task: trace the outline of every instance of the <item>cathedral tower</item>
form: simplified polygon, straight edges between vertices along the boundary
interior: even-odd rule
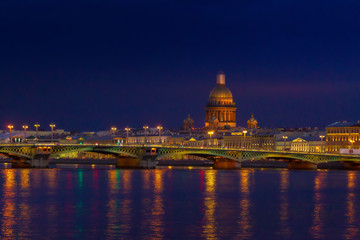
[[[217,76],[216,86],[211,92],[209,96],[209,100],[206,109],[206,118],[205,127],[213,129],[236,128],[236,108],[231,91],[225,86],[225,74],[220,72]]]

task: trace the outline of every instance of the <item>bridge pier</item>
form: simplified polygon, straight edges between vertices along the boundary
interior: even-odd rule
[[[144,155],[140,161],[140,168],[147,169],[155,169],[157,164],[156,157],[154,156],[145,155],[145,157]]]
[[[351,170],[360,170],[360,164],[356,162],[346,161],[343,162],[344,169]]]
[[[232,160],[227,160],[229,159],[223,160],[215,159],[214,162],[214,169],[240,169],[241,167],[241,162],[239,162]]]
[[[143,169],[152,169],[156,168],[156,161],[154,156],[144,156],[140,158],[130,158],[132,157],[126,158],[128,157],[122,158],[117,158],[116,163],[116,168],[124,168]]]
[[[34,168],[48,168],[49,164],[49,163],[48,159],[42,158],[44,157],[38,157],[40,158],[35,158],[31,160],[31,167]]]
[[[311,162],[299,161],[290,161],[288,167],[288,169],[295,170],[316,170],[317,168],[317,164]]]
[[[116,161],[116,168],[140,168],[140,160],[137,158],[128,157],[125,157],[121,158],[117,158]]]

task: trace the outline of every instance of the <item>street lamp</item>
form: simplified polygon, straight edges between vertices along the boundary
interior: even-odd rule
[[[161,130],[164,128],[160,125],[158,126],[157,127],[157,128],[159,132],[159,142],[161,145]]]
[[[146,145],[147,139],[147,129],[150,127],[146,126],[143,126],[143,127],[145,134],[145,139],[144,140]]]
[[[212,135],[214,134],[214,131],[209,131],[208,133],[210,137],[209,144],[210,146],[211,144]]]
[[[286,140],[288,137],[287,136],[283,136],[284,142],[284,152],[286,149]]]
[[[131,129],[132,128],[127,128],[129,127],[125,128],[126,133],[127,131],[126,139],[126,143],[128,143],[128,136],[129,132]]]
[[[351,149],[353,149],[353,145],[355,141],[352,139],[350,140],[349,140],[351,145]]]
[[[53,123],[49,125],[51,129],[51,137],[52,143],[54,138],[53,130],[55,127],[55,123],[54,125]]]
[[[115,131],[118,129],[115,127],[111,127],[111,131],[112,131],[113,138],[115,138]]]
[[[9,127],[9,141],[11,144],[11,132],[14,127],[14,126],[10,124],[10,125],[7,126],[8,129]]]
[[[24,138],[26,138],[26,131],[28,128],[28,126],[27,125],[23,125],[22,127],[24,130]]]
[[[244,130],[242,131],[244,135],[244,149],[246,147],[245,143],[246,145],[246,136],[247,130]]]
[[[36,135],[38,138],[38,129],[40,126],[39,122],[38,124],[37,122],[34,126],[36,129]]]
[[[323,138],[326,136],[323,135],[318,136],[321,138],[321,152],[323,152]]]

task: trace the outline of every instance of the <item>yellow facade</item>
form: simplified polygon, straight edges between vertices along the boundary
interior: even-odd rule
[[[340,149],[346,149],[344,148],[353,149],[360,149],[360,126],[359,122],[355,124],[347,123],[348,122],[343,122],[341,123],[336,123],[331,125],[326,128],[326,150],[329,152],[339,152]]]

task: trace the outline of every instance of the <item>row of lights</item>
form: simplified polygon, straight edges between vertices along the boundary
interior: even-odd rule
[[[158,126],[157,127],[157,128],[159,132],[159,139],[161,136],[161,132],[163,129],[164,128],[160,125]],[[116,127],[112,127],[110,128],[113,134],[113,137],[115,137],[115,133],[117,129]],[[147,131],[149,128],[149,126],[143,126],[143,128],[145,132],[145,139],[147,135]],[[130,132],[131,128],[127,127],[123,129],[127,132],[127,137],[128,139],[129,130]]]
[[[14,125],[10,124],[6,127],[9,129],[10,137],[11,139],[11,132],[13,128],[14,130]],[[26,138],[26,132],[29,127],[28,125],[22,125],[22,127],[24,130],[24,135],[25,135],[24,137]],[[34,126],[36,130],[36,135],[38,135],[38,128],[41,126],[39,125],[41,124],[38,123],[34,124]],[[53,131],[56,125],[52,123],[52,124],[49,125],[51,129],[52,135],[52,139],[53,137]]]
[[[325,138],[325,136],[323,135],[318,136],[321,138],[321,151],[324,151],[322,150],[323,148],[323,138]],[[286,150],[286,141],[288,137],[289,136],[282,136],[282,137],[284,140],[284,150]]]

